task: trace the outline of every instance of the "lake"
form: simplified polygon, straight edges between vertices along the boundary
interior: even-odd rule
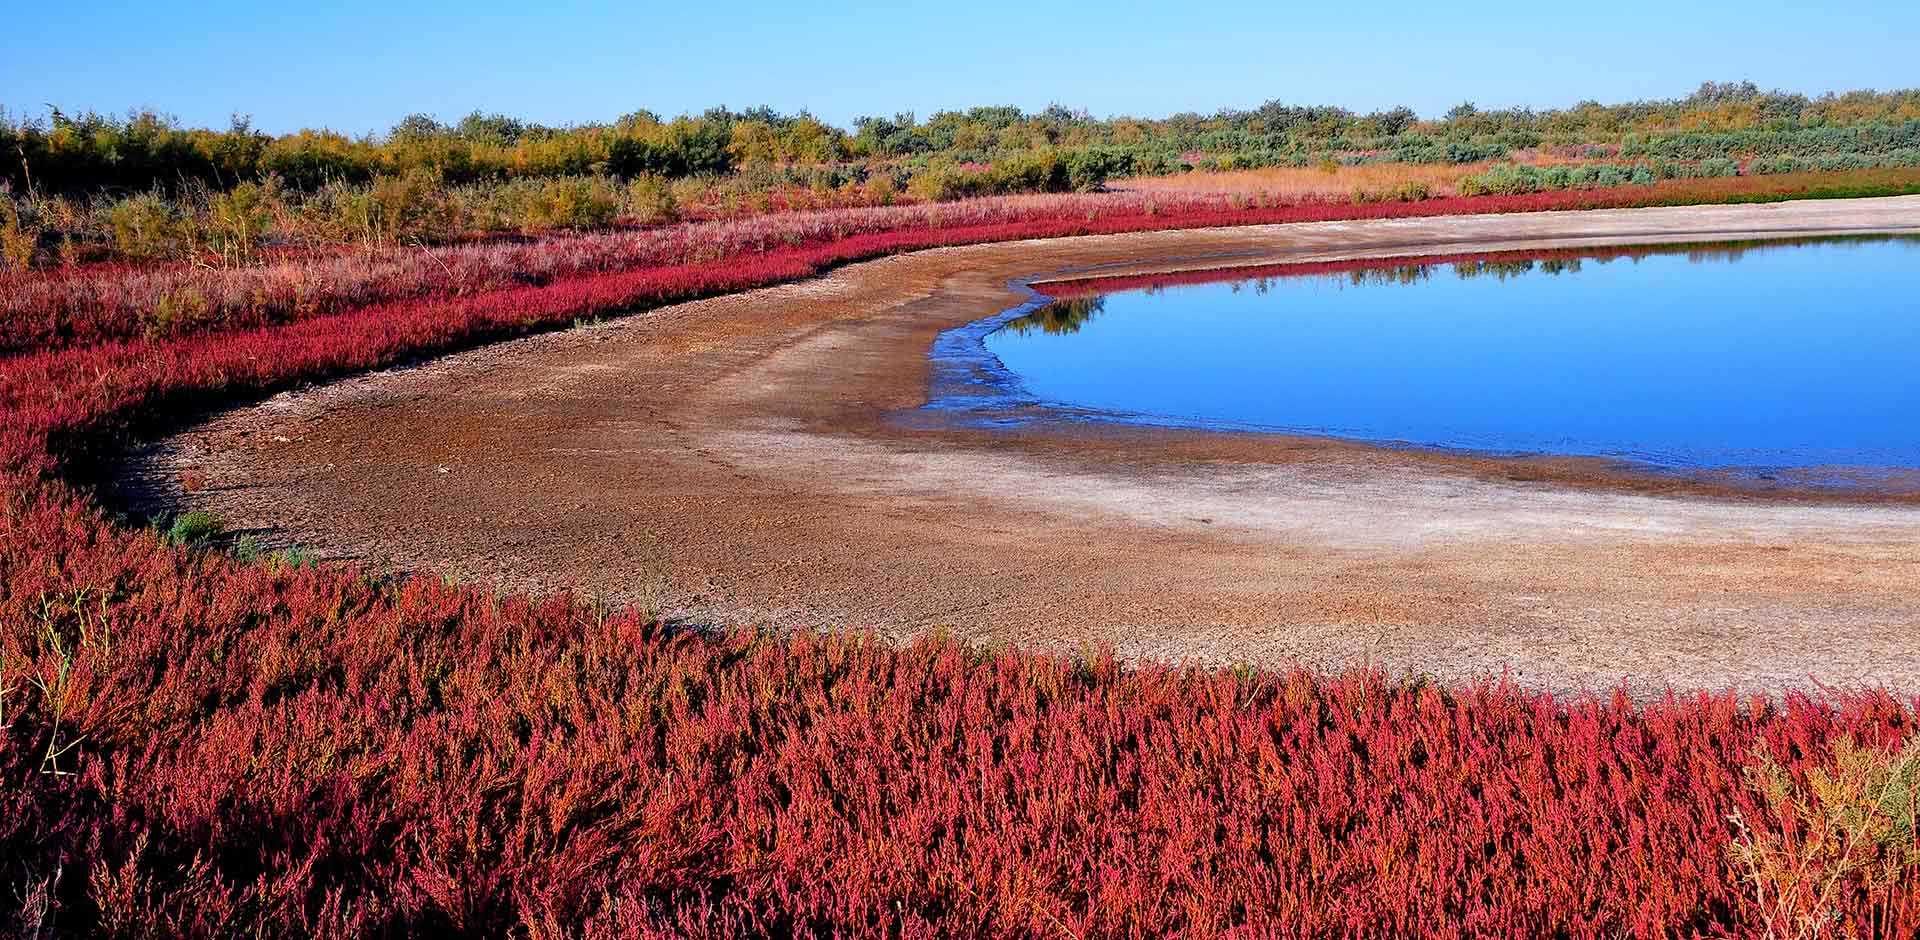
[[[1920,468],[1920,240],[1873,238],[1740,248],[1702,248],[1426,265],[1390,264],[1349,272],[1128,290],[1006,314],[942,338],[948,353],[966,341],[981,345],[1013,397],[1086,419],[1205,429],[1279,432],[1502,454],[1551,454],[1614,458],[1659,468]]]

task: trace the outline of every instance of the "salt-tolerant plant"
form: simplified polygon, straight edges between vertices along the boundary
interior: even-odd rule
[[[13,696],[20,691],[19,680],[13,668],[13,659],[5,649],[0,649],[0,735],[5,735],[11,729],[11,723],[8,719],[10,713],[9,708]]]
[[[160,193],[146,192],[124,198],[113,205],[109,213],[109,220],[117,249],[128,257],[148,260],[183,257],[192,247],[191,223]]]
[[[190,546],[199,545],[217,538],[225,529],[225,523],[216,515],[209,512],[195,510],[182,513],[174,519],[167,530],[166,535],[169,541],[177,545]]]
[[[35,657],[36,670],[29,673],[28,680],[39,692],[39,700],[47,713],[47,743],[38,758],[38,771],[43,774],[58,776],[70,775],[75,771],[62,769],[60,762],[82,744],[86,735],[72,733],[66,725],[78,691],[74,679],[75,654],[53,622],[45,622],[42,629],[43,645],[40,656]]]
[[[1845,736],[1834,743],[1832,765],[1806,768],[1803,780],[1763,749],[1747,771],[1748,784],[1778,823],[1757,830],[1741,813],[1730,817],[1739,834],[1727,847],[1739,882],[1758,905],[1767,937],[1810,938],[1872,929],[1870,924],[1844,924],[1847,899],[1867,890],[1903,883],[1920,865],[1920,841],[1915,838],[1920,815],[1920,733],[1895,750],[1866,747]]]
[[[214,194],[209,201],[210,226],[209,233],[210,246],[223,265],[234,266],[251,261],[258,250],[273,216],[272,203],[276,194],[271,189],[252,182],[242,182],[227,192]]]
[[[642,174],[629,183],[627,190],[627,213],[634,221],[644,225],[657,225],[670,223],[678,220],[679,208],[670,181],[656,175]]]
[[[24,272],[32,267],[38,251],[39,227],[22,219],[22,215],[9,192],[0,189],[0,270],[10,269]]]
[[[253,562],[265,557],[267,553],[265,548],[258,537],[252,534],[246,534],[235,540],[231,552],[236,559],[243,562]]]
[[[1431,188],[1427,183],[1415,180],[1402,183],[1385,190],[1356,189],[1351,196],[1355,203],[1402,202],[1418,202],[1431,198],[1433,194]]]

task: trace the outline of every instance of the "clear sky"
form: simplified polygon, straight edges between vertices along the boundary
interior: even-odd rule
[[[222,0],[208,3],[21,3],[0,18],[0,103],[13,115],[44,116],[48,102],[69,111],[154,107],[192,124],[223,125],[231,113],[252,114],[259,128],[279,132],[309,126],[381,132],[412,111],[452,119],[476,109],[555,124],[607,119],[643,107],[669,116],[717,105],[804,109],[843,127],[859,115],[1011,103],[1033,110],[1055,102],[1106,116],[1255,106],[1268,99],[1369,110],[1403,104],[1433,116],[1453,105],[1560,107],[1590,96],[1606,102],[1683,95],[1703,80],[1739,81],[1803,92],[1920,86],[1920,1],[1870,0],[1827,5],[1743,0],[1435,4],[1381,0],[1363,4],[1242,2],[1128,4],[990,0],[935,4],[718,2],[649,3],[415,3],[399,0],[287,4]]]

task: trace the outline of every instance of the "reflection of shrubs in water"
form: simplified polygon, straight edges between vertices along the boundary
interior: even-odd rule
[[[1018,335],[1025,336],[1036,330],[1049,335],[1064,335],[1078,332],[1083,325],[1104,310],[1104,297],[1094,296],[1058,300],[1030,313],[1009,322],[1006,327]]]
[[[1435,266],[1423,264],[1402,264],[1356,270],[1349,273],[1349,282],[1354,286],[1385,285],[1408,285],[1426,281],[1431,277]]]
[[[1582,258],[1549,258],[1545,259],[1492,259],[1457,262],[1450,265],[1456,276],[1462,279],[1490,276],[1501,280],[1535,272],[1551,275],[1578,273],[1582,268]],[[1447,265],[1423,263],[1419,264],[1396,264],[1358,269],[1329,277],[1343,280],[1350,286],[1407,286],[1426,282]],[[1260,293],[1264,293],[1272,279],[1262,278],[1252,283]]]
[[[1579,273],[1587,261],[1605,264],[1621,259],[1637,262],[1645,257],[1682,256],[1690,263],[1737,262],[1749,253],[1778,250],[1809,244],[1867,244],[1912,240],[1912,236],[1873,233],[1860,235],[1824,236],[1813,238],[1731,241],[1704,244],[1635,246],[1610,249],[1597,249],[1589,256],[1539,258],[1535,259],[1493,258],[1454,262],[1450,266],[1459,279],[1490,277],[1501,280],[1532,273],[1555,275]],[[1345,273],[1345,278],[1353,286],[1411,284],[1427,280],[1441,264],[1403,264],[1361,269]]]
[[[1502,281],[1537,271],[1551,275],[1578,272],[1581,267],[1580,259],[1552,259],[1540,260],[1527,259],[1523,260],[1500,260],[1459,262],[1452,266],[1457,277],[1463,280],[1485,277],[1491,277]]]
[[[1271,273],[1231,280],[1231,271],[1200,272],[1211,277],[1174,274],[1169,282],[1139,284],[1136,278],[1107,288],[1116,291],[1131,291],[1154,296],[1173,286],[1197,284],[1224,285],[1235,294],[1248,290],[1263,295],[1284,281],[1311,281],[1357,287],[1412,285],[1429,281],[1438,271],[1449,267],[1460,280],[1488,277],[1501,281],[1535,273],[1553,276],[1580,273],[1588,262],[1606,265],[1622,259],[1636,263],[1648,257],[1682,257],[1690,264],[1739,261],[1747,255],[1810,245],[1902,243],[1920,247],[1920,236],[1896,233],[1867,233],[1796,238],[1739,240],[1586,249],[1587,254],[1540,258],[1515,257],[1513,251],[1493,257],[1452,261],[1437,259],[1422,263],[1387,263],[1337,272],[1315,271]],[[1006,325],[1021,336],[1036,330],[1055,335],[1075,334],[1095,314],[1103,311],[1102,296],[1058,300]]]

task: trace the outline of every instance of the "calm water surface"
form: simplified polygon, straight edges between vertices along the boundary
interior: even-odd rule
[[[1096,418],[1191,427],[1278,431],[1502,453],[1600,456],[1674,468],[1920,467],[1920,241],[1892,238],[1628,257],[1385,268],[1356,273],[1127,291],[1092,300],[1060,302],[997,326],[981,341],[1022,396]]]

